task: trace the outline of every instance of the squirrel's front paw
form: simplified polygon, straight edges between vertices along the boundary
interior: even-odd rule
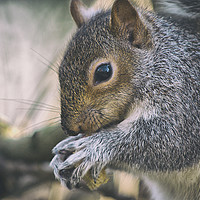
[[[51,165],[54,169],[54,172],[57,178],[63,183],[70,189],[76,187],[80,182],[85,175],[89,172],[92,178],[95,182],[99,175],[101,171],[109,161],[108,156],[104,155],[107,153],[101,151],[101,145],[99,145],[99,140],[96,138],[91,136],[87,137],[82,137],[80,134],[79,136],[71,137],[59,143],[52,151],[56,154],[51,163]]]

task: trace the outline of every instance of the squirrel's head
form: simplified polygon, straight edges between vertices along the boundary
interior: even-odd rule
[[[147,29],[135,8],[130,4],[128,0],[116,0],[112,6],[111,10],[99,12],[91,16],[91,9],[86,8],[83,3],[78,0],[71,0],[71,13],[78,27],[77,31],[69,44],[59,69],[59,78],[61,90],[61,121],[63,129],[68,131],[69,134],[85,133],[90,134],[102,128],[108,127],[117,124],[125,119],[134,101],[138,94],[134,82],[135,70],[142,62],[143,53],[151,46],[151,40]]]

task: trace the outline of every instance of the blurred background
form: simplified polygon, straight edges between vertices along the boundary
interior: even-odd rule
[[[67,0],[45,0],[41,1],[37,0],[6,0],[4,1],[0,0],[0,7],[0,84],[1,88],[0,93],[0,117],[16,128],[15,131],[20,130],[20,134],[33,130],[30,126],[38,127],[45,126],[41,122],[45,119],[59,117],[59,113],[51,112],[41,112],[42,106],[40,102],[47,104],[45,108],[48,110],[57,107],[57,111],[59,112],[59,89],[57,76],[58,58],[67,42],[69,33],[73,25],[68,9],[69,1]]]
[[[145,199],[145,194],[143,197],[139,197],[138,185],[143,183],[126,174],[115,173],[108,184],[98,192],[89,192],[86,190],[80,190],[70,191],[62,186],[56,181],[52,172],[48,165],[52,157],[51,148],[65,137],[60,128],[59,87],[57,71],[62,54],[70,37],[76,28],[71,18],[69,11],[69,0],[0,0],[0,199],[7,200],[15,200],[19,199],[26,200],[45,200],[100,199]],[[83,2],[90,5],[91,1],[88,0]],[[109,192],[107,188],[112,188]]]

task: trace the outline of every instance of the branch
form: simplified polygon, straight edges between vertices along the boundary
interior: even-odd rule
[[[23,137],[16,140],[2,137],[0,137],[0,197],[12,194],[20,194],[24,191],[33,186],[45,182],[55,180],[52,170],[49,166],[49,162],[53,156],[51,152],[52,149],[55,145],[66,137],[63,133],[60,126],[56,125],[58,126],[46,127],[32,134],[32,136]]]
[[[24,162],[34,163],[39,162],[50,161],[53,155],[51,153],[52,148],[60,141],[66,137],[63,133],[59,125],[56,126],[46,127],[32,134],[32,136],[23,137],[19,139],[10,139],[2,137],[0,137],[0,156],[7,159],[14,160],[20,160]]]

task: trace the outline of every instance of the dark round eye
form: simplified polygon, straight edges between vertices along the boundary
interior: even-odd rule
[[[102,65],[98,66],[94,74],[94,84],[96,85],[101,83],[104,82],[108,81],[112,76],[113,72],[112,67],[110,63],[106,63],[104,64],[100,64]]]

